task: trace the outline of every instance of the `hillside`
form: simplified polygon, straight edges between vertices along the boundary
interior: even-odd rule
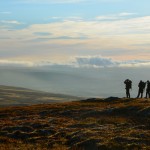
[[[106,99],[89,99],[81,101],[69,102],[63,103],[47,104],[27,106],[17,107],[0,108],[0,149],[3,150],[17,149],[30,150],[44,150],[42,149],[49,150],[47,149],[56,150],[105,150],[140,150],[144,149],[146,150],[150,149],[150,101],[147,99],[131,99],[110,97]]]
[[[61,102],[72,101],[81,99],[81,98],[73,96],[65,95],[61,94],[57,94],[45,92],[37,91],[29,89],[17,87],[5,86],[0,85],[0,107],[7,106],[16,106],[31,105],[35,104],[52,103]]]

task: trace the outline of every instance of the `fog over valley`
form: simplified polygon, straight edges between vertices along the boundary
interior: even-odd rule
[[[138,92],[138,82],[141,80],[145,81],[149,80],[150,68],[148,65],[143,65],[142,61],[141,66],[133,61],[134,65],[130,63],[126,63],[127,66],[120,67],[116,64],[112,66],[108,60],[104,60],[101,66],[96,62],[92,62],[92,60],[88,60],[92,64],[87,64],[87,60],[83,62],[80,59],[80,63],[73,63],[69,65],[67,64],[50,64],[42,63],[42,65],[36,65],[30,66],[22,64],[16,63],[11,65],[7,63],[0,64],[0,84],[3,85],[22,87],[54,93],[58,93],[76,96],[89,97],[107,97],[112,96],[125,97],[125,89],[124,80],[128,78],[132,80],[133,84],[131,93],[131,97],[136,97]]]

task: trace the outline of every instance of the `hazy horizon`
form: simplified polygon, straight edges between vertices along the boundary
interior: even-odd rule
[[[56,65],[44,66],[29,67],[15,66],[0,66],[1,71],[0,74],[0,84],[3,85],[22,87],[53,93],[64,94],[76,96],[87,97],[99,97],[103,98],[112,96],[121,97],[125,97],[125,89],[124,80],[128,78],[132,80],[133,84],[131,92],[131,97],[136,97],[138,92],[138,84],[140,80],[146,81],[149,80],[150,67],[105,67],[101,68],[91,67],[83,67],[63,66],[54,64]]]

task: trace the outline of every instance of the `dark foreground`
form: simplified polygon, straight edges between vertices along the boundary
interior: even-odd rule
[[[150,100],[144,99],[127,99],[110,98],[106,99],[91,99],[83,101],[62,103],[52,104],[46,104],[30,106],[12,107],[0,108],[0,150],[12,150],[16,149],[25,150],[41,150],[45,149],[56,150],[65,150],[69,149],[74,150],[121,150],[125,149],[128,150],[140,150],[144,149],[146,150],[150,149]]]

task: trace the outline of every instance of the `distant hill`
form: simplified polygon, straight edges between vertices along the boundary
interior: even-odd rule
[[[73,101],[81,99],[81,98],[73,96],[65,95],[61,94],[57,94],[45,92],[38,91],[24,88],[17,87],[5,86],[1,85],[0,88],[0,107],[6,106],[10,106],[27,105],[38,104],[51,103],[62,102]]]

